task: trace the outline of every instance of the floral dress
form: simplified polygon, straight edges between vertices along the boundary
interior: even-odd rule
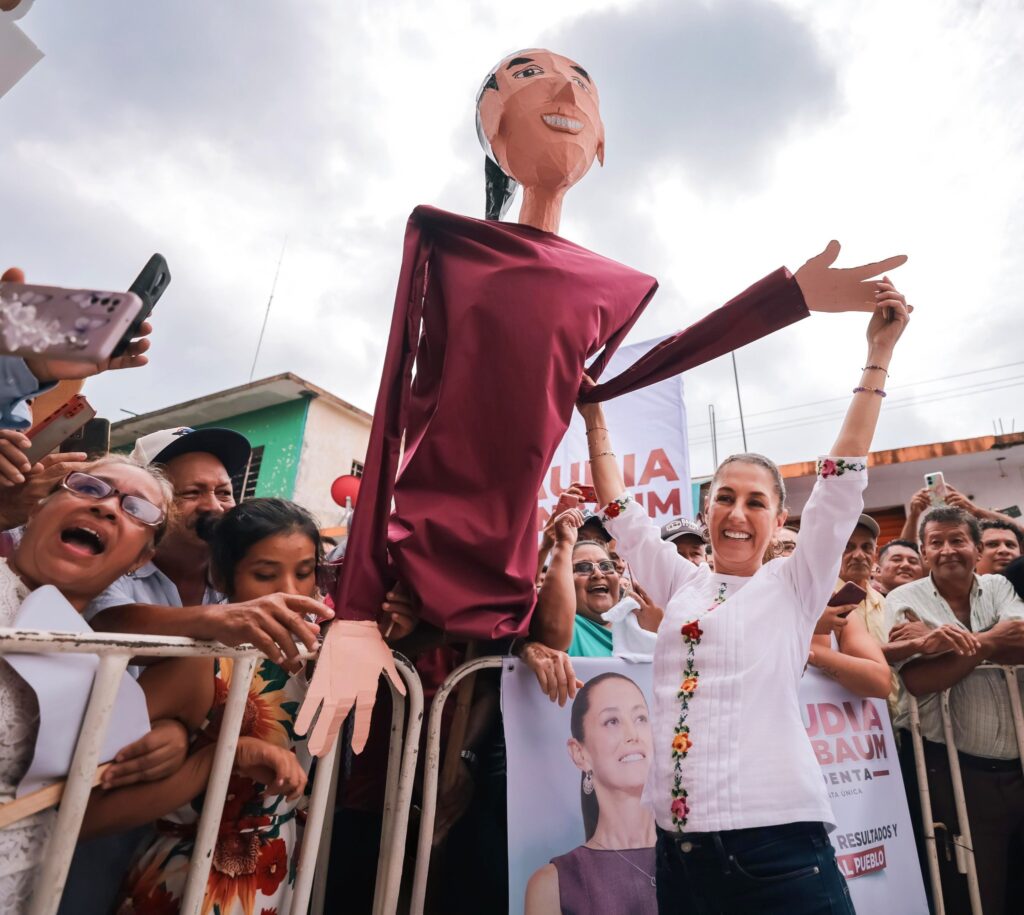
[[[202,911],[203,915],[274,915],[288,911],[295,877],[300,838],[295,824],[306,799],[290,801],[284,796],[263,797],[264,786],[235,774],[231,775]],[[177,914],[182,900],[204,796],[200,797],[157,822],[157,837],[138,855],[123,888],[117,915]],[[240,734],[294,750],[307,774],[311,763],[305,740],[294,735],[295,716],[308,688],[304,675],[289,676],[281,667],[264,659],[253,677]],[[215,705],[192,745],[196,749],[216,741],[234,666],[231,658],[215,661]]]

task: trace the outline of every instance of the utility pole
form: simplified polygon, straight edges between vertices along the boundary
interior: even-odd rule
[[[738,378],[738,373],[735,353],[734,350],[731,354],[733,368],[740,422],[743,448],[744,452],[748,451],[743,411]]]
[[[261,348],[278,279],[279,274],[288,238],[286,237],[283,243],[281,251],[275,272],[269,297],[254,357],[249,376],[249,382],[252,382],[258,358]]]
[[[709,421],[711,436],[711,440],[714,468],[717,469],[718,465],[717,432],[714,405],[708,404],[709,417]]]

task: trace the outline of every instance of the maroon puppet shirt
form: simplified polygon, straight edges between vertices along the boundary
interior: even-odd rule
[[[417,207],[408,223],[396,302],[361,488],[334,606],[341,619],[376,619],[387,588],[399,578],[421,604],[421,619],[459,638],[494,639],[525,634],[536,598],[537,494],[554,452],[568,427],[585,370],[595,381],[656,290],[657,282],[651,277],[593,253],[558,236],[519,224],[471,219],[429,207]],[[601,402],[690,369],[808,315],[797,282],[782,268],[686,330],[666,340],[618,376],[585,392],[584,399]]]

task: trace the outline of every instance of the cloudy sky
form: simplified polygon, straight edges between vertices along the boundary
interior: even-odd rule
[[[903,252],[912,259],[893,276],[919,310],[894,363],[877,448],[991,434],[995,418],[1024,429],[1022,333],[1024,274],[1024,14],[1013,0],[707,0],[457,2],[453,0],[334,0],[141,3],[136,0],[38,1],[19,24],[47,56],[0,101],[0,213],[4,262],[24,267],[33,282],[124,289],[153,250],[166,254],[175,280],[158,308],[151,366],[90,381],[89,398],[113,420],[247,382],[278,255],[287,247],[256,377],[290,370],[369,410],[373,407],[408,211],[419,202],[482,216],[482,157],[473,129],[473,96],[487,70],[507,52],[542,45],[579,59],[598,83],[607,133],[607,160],[567,196],[562,235],[660,278],[661,288],[630,340],[646,339],[681,328],[781,264],[795,269],[833,237],[842,241],[845,265]],[[784,461],[807,459],[828,447],[863,358],[863,316],[815,317],[737,353],[750,447]],[[694,472],[711,468],[707,405],[715,404],[722,453],[741,449],[731,365],[725,357],[686,376]]]

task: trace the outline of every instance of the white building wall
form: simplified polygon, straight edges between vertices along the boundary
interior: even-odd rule
[[[294,499],[314,513],[323,528],[338,525],[341,510],[330,497],[330,486],[336,478],[350,473],[353,460],[363,462],[368,444],[371,421],[323,398],[316,398],[310,401],[296,479]]]
[[[998,510],[1015,505],[1024,510],[1024,446],[968,454],[948,455],[924,460],[872,467],[869,474],[869,484],[865,496],[866,511],[870,511],[908,505],[915,492],[924,486],[924,474],[937,471],[942,472],[946,481],[968,496],[980,507]],[[799,516],[814,482],[810,477],[786,480],[791,512]]]

